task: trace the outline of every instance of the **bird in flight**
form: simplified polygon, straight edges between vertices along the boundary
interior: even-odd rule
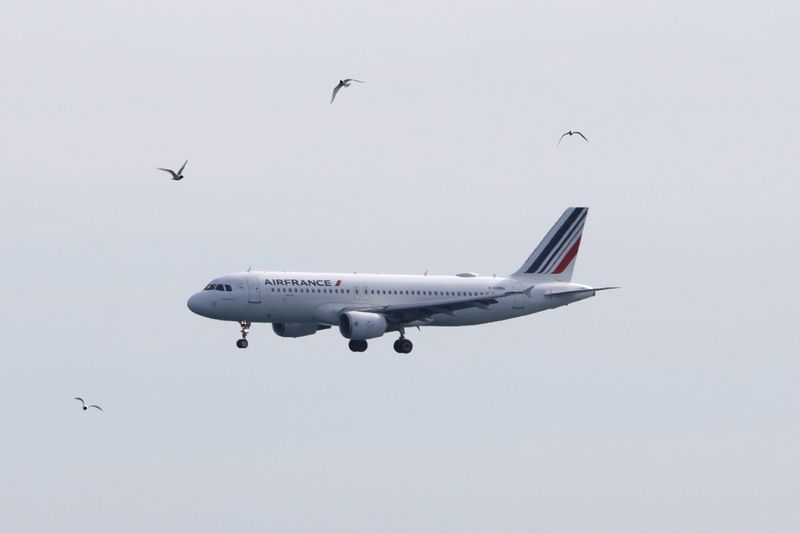
[[[367,83],[366,82],[354,79],[343,79],[345,80],[340,80],[333,90],[330,104],[332,104],[337,94],[342,87],[348,88],[353,82],[363,83]]]
[[[157,167],[157,169],[163,171],[167,172],[171,174],[173,180],[178,181],[184,177],[182,173],[188,161],[187,159],[177,172],[177,173],[170,169]]]
[[[78,397],[73,398],[79,400],[82,404],[82,410],[85,411],[89,409],[87,408],[95,408],[101,411],[103,411],[103,410],[100,406],[93,404],[87,406],[82,398]]]
[[[566,136],[578,135],[583,138],[587,143],[589,141],[588,140],[581,132],[577,131],[568,131],[561,136],[556,146],[560,145],[561,140]]]

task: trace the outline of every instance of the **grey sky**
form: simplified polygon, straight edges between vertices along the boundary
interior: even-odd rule
[[[339,2],[262,4],[203,2],[11,2],[0,15],[0,117],[2,297],[0,529],[10,531],[443,531],[786,532],[800,529],[800,403],[797,322],[798,145],[800,8],[796,2],[568,2]],[[214,276],[244,269],[508,274],[518,268],[565,206],[591,206],[574,279],[625,288],[570,307],[493,325],[414,332],[415,354],[401,358],[390,349],[393,337],[376,340],[365,355],[352,354],[336,330],[297,340],[279,339],[267,325],[254,325],[246,353],[235,349],[238,326],[199,318],[186,310],[185,300]],[[330,107],[330,91],[343,76],[369,82],[340,92]],[[187,157],[186,179],[176,184],[155,166],[177,167]],[[104,406],[105,412],[81,413],[75,394]],[[579,128],[592,142],[568,138],[556,149],[559,135]]]

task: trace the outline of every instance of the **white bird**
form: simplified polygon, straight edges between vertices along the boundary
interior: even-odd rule
[[[182,173],[188,161],[187,159],[177,172],[177,173],[170,169],[165,168],[157,167],[157,169],[167,172],[171,174],[173,180],[178,181],[184,177]]]
[[[588,140],[581,132],[577,131],[568,131],[561,136],[556,146],[560,145],[561,140],[567,135],[571,136],[575,134],[575,135],[579,135],[581,137],[587,142],[588,142]]]
[[[101,411],[103,411],[103,410],[100,406],[93,404],[87,406],[82,398],[78,397],[73,398],[79,400],[82,404],[82,410],[86,411],[89,408],[95,408]]]
[[[342,87],[348,88],[353,82],[363,83],[367,83],[366,82],[354,79],[343,79],[345,80],[340,80],[333,90],[330,104],[332,104],[337,94]]]

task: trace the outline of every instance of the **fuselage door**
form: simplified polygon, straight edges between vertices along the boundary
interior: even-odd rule
[[[261,303],[260,291],[259,282],[257,278],[253,276],[247,276],[248,292],[248,303]]]

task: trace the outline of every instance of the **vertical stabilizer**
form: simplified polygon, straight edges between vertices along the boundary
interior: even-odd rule
[[[573,207],[567,209],[547,234],[520,269],[513,274],[517,276],[529,275],[551,279],[557,281],[570,281],[576,260],[588,211],[588,207]]]

